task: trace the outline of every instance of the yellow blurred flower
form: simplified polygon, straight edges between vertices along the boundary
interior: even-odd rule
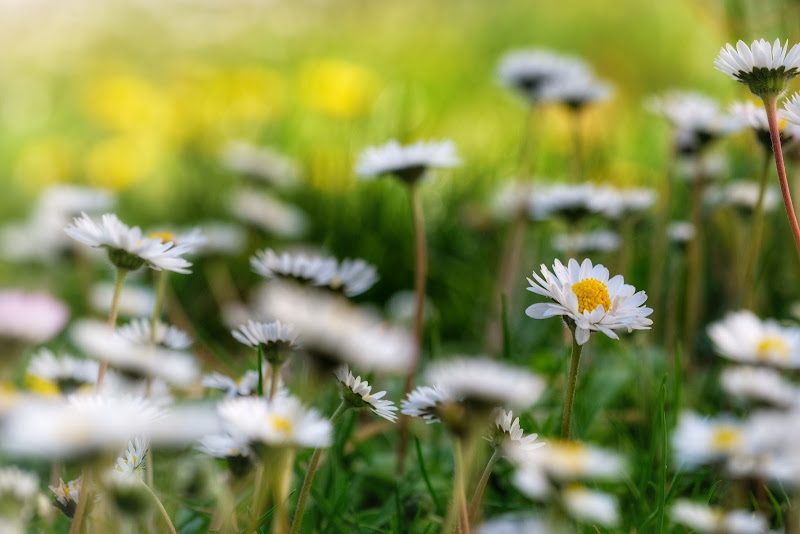
[[[337,59],[325,59],[306,62],[299,73],[300,96],[303,103],[313,109],[336,117],[351,118],[362,116],[370,112],[381,89],[381,82],[375,73],[360,65]]]
[[[115,191],[120,191],[145,178],[157,169],[163,158],[163,145],[149,137],[145,135],[119,135],[102,140],[95,144],[86,156],[85,167],[88,182],[92,185],[109,189]]]
[[[15,164],[14,173],[17,182],[26,189],[36,190],[49,184],[68,182],[74,178],[76,173],[76,148],[70,140],[56,136],[48,136],[33,141],[27,145],[23,146]]]
[[[123,132],[149,131],[151,133],[169,131],[173,120],[170,102],[167,96],[149,81],[131,74],[123,74],[102,77],[92,81],[86,91],[84,104],[90,116],[100,124],[112,130]]]

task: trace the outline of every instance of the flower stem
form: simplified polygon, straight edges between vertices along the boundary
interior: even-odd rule
[[[151,344],[155,344],[157,339],[156,334],[156,330],[161,313],[167,286],[167,282],[169,271],[163,270],[159,273],[157,283],[154,310],[151,319],[150,327],[151,327],[150,337]]]
[[[168,527],[171,534],[177,534],[174,526],[165,508],[160,500],[153,490],[146,484],[142,480],[141,484],[153,499],[155,503],[162,515]]]
[[[262,345],[263,344],[259,343],[257,349],[257,371],[258,377],[257,392],[259,397],[264,397],[263,378],[263,352]],[[270,396],[270,401],[273,395],[271,391]]]
[[[288,448],[279,456],[282,463],[274,473],[272,483],[273,497],[275,504],[275,510],[273,515],[272,530],[273,534],[287,534],[290,528],[288,510],[288,498],[294,464],[295,452],[294,448]]]
[[[300,531],[305,510],[310,492],[312,482],[320,462],[323,450],[322,448],[316,448],[311,457],[299,496],[291,528],[291,534],[298,534]],[[331,426],[334,426],[349,407],[343,400],[330,419]]]
[[[766,150],[764,160],[759,177],[759,193],[755,211],[753,217],[749,252],[742,282],[742,286],[744,293],[742,304],[743,308],[749,309],[753,306],[755,268],[761,247],[761,241],[763,232],[764,214],[764,200],[767,183],[767,179],[769,174],[770,155]]]
[[[495,465],[501,456],[500,448],[496,447],[485,468],[479,480],[469,506],[469,518],[473,520],[477,519],[478,510],[482,500],[485,489],[491,473]]]
[[[418,184],[414,182],[409,187],[413,218],[413,223],[415,238],[415,307],[413,333],[414,349],[410,370],[406,377],[403,396],[410,392],[415,379],[421,355],[424,320],[425,291],[428,266],[428,256],[423,213],[422,199]],[[399,423],[399,433],[397,455],[397,473],[402,473],[404,468],[408,436],[409,416],[401,416]]]
[[[573,327],[572,332],[572,349],[569,374],[562,422],[561,435],[562,440],[570,440],[570,428],[579,366],[582,350],[582,346],[577,343],[575,332]]]
[[[121,293],[124,283],[125,277],[128,271],[125,269],[117,268],[115,285],[108,322],[110,328],[115,330]],[[100,363],[96,387],[98,389],[101,387],[108,365],[109,364],[104,358]]]
[[[511,306],[512,286],[517,276],[528,223],[527,213],[516,213],[513,218],[504,250],[501,259],[497,284],[493,301],[498,307],[498,313],[490,323],[487,333],[487,345],[490,353],[495,353],[499,351],[502,339],[501,330],[501,307],[502,295],[506,296],[506,307]]]
[[[448,534],[454,531],[464,534],[469,534],[470,530],[469,523],[469,517],[466,500],[465,491],[466,464],[464,452],[464,442],[466,439],[462,437],[456,437],[454,444],[454,467],[455,465],[453,492],[451,507],[443,532]],[[457,525],[461,525],[459,532]]]
[[[575,183],[580,183],[585,180],[584,157],[584,153],[581,132],[581,113],[580,109],[573,109],[570,111],[572,118],[572,125],[573,145],[574,149],[573,158],[574,170],[573,179]]]
[[[279,387],[280,375],[281,365],[273,364],[271,367],[271,379],[269,396],[269,400],[272,401],[276,394]]]
[[[68,534],[78,534],[84,521],[85,514],[88,503],[91,497],[90,494],[90,480],[89,469],[85,466],[83,467],[81,477],[81,483],[77,506],[75,511],[70,529]]]
[[[706,179],[703,172],[700,159],[698,159],[697,171],[692,184],[690,207],[690,220],[695,230],[694,237],[687,243],[687,269],[686,282],[685,317],[683,337],[685,362],[687,371],[692,368],[694,357],[695,333],[697,323],[700,316],[701,301],[700,296],[700,279],[703,266],[703,233],[704,227],[702,219],[702,202],[706,185]]]
[[[648,295],[651,308],[654,310],[653,315],[658,317],[662,312],[662,298],[664,278],[664,269],[665,263],[663,259],[667,257],[668,237],[668,226],[671,209],[671,201],[673,185],[673,173],[676,157],[676,149],[671,150],[658,200],[658,211],[653,240],[653,252],[650,262],[648,279],[649,283]]]
[[[777,96],[772,96],[763,98],[766,109],[772,146],[781,190],[787,215],[796,247],[800,255],[800,226],[798,223],[797,216],[793,206],[791,195],[785,169],[781,145],[777,114]]]

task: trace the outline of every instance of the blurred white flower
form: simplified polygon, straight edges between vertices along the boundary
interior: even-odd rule
[[[558,102],[574,109],[579,109],[590,103],[604,101],[610,98],[613,93],[613,86],[609,83],[597,80],[588,72],[579,72],[547,81],[543,84],[539,92],[539,97],[542,102]]]
[[[336,370],[335,375],[343,387],[343,399],[351,406],[355,408],[366,408],[379,416],[392,422],[396,421],[397,415],[393,412],[398,409],[394,402],[381,398],[386,395],[386,391],[371,393],[372,388],[367,381],[362,381],[360,376],[355,377],[345,363]]]
[[[221,157],[222,163],[233,171],[239,173],[262,180],[272,185],[280,187],[289,187],[297,184],[300,177],[300,169],[297,163],[293,160],[268,147],[259,147],[244,141],[232,141],[224,147]]]
[[[744,510],[725,510],[721,508],[714,508],[704,504],[695,503],[685,499],[678,499],[670,509],[670,515],[673,521],[705,534],[766,534],[768,530],[768,524],[765,518],[757,513]]]
[[[730,116],[722,111],[717,101],[702,94],[691,91],[673,90],[659,97],[652,97],[645,103],[648,110],[669,120],[676,130],[676,149],[682,153],[696,153],[711,141],[739,129],[739,123]]]
[[[541,100],[543,87],[557,80],[568,79],[589,73],[589,66],[577,57],[560,54],[544,49],[521,49],[508,52],[501,57],[498,68],[498,77],[504,85],[513,89],[531,103],[535,103]]]
[[[248,457],[252,455],[252,452],[247,444],[246,439],[239,437],[237,438],[230,434],[224,434],[222,435],[212,435],[203,437],[199,440],[198,449],[208,455],[217,458]]]
[[[283,324],[279,321],[274,321],[269,323],[257,322],[251,320],[246,324],[241,325],[236,329],[231,331],[232,336],[241,343],[250,347],[257,348],[261,345],[268,347],[275,347],[279,350],[287,350],[298,345],[298,333],[291,324]]]
[[[169,325],[158,320],[155,326],[155,336],[152,336],[151,325],[150,319],[143,318],[135,319],[124,325],[118,327],[116,330],[117,335],[132,343],[142,345],[149,345],[153,342],[157,345],[167,349],[178,350],[184,350],[190,347],[193,342],[192,338],[188,334],[174,326]]]
[[[591,214],[597,213],[597,209],[592,199],[596,193],[596,187],[589,183],[577,184],[557,184],[543,184],[537,185],[534,194],[529,197],[529,215],[532,220],[547,220],[554,216],[559,216],[571,221],[577,221]]]
[[[14,342],[33,345],[43,343],[49,340],[62,330],[68,319],[69,313],[67,305],[44,292],[29,293],[16,289],[0,290],[0,338],[8,343]]]
[[[724,390],[730,395],[734,397],[769,403],[779,407],[788,407],[797,403],[800,398],[800,390],[791,382],[785,379],[777,370],[764,367],[740,366],[735,366],[724,369],[720,380]]]
[[[714,344],[715,350],[723,357],[743,363],[764,364],[782,368],[800,368],[800,328],[795,326],[783,326],[773,320],[761,320],[750,311],[742,310],[737,312],[730,312],[721,320],[711,324],[708,328],[708,334]]]
[[[593,266],[590,260],[586,258],[580,266],[575,259],[570,259],[566,268],[559,260],[555,260],[553,268],[555,275],[549,271],[545,265],[541,265],[542,277],[533,272],[533,280],[527,279],[531,285],[528,290],[551,299],[553,303],[539,303],[528,307],[525,314],[535,319],[544,319],[559,315],[565,316],[574,321],[576,342],[581,345],[587,343],[591,331],[600,331],[614,339],[618,339],[617,334],[612,330],[625,329],[629,332],[640,329],[649,329],[653,321],[646,317],[652,313],[652,309],[642,306],[648,297],[643,290],[637,293],[634,287],[624,283],[623,277],[619,275],[609,279],[609,270],[600,264]]]
[[[544,475],[545,480],[553,480],[563,484],[579,480],[617,480],[624,476],[626,469],[625,462],[619,454],[584,443],[571,441],[551,440],[534,455],[512,444],[506,450],[508,456],[517,467],[514,479],[516,485],[525,486],[525,479],[530,476],[537,477]]]
[[[477,527],[477,534],[549,534],[556,531],[548,526],[546,522],[534,516],[516,515],[506,515],[492,518]]]
[[[144,265],[157,270],[164,270],[182,273],[189,273],[191,264],[181,256],[189,251],[189,247],[168,242],[164,243],[160,238],[145,238],[138,226],[131,228],[120,221],[115,214],[104,214],[99,224],[85,213],[80,217],[74,219],[73,224],[64,229],[67,235],[80,242],[93,247],[102,247],[108,250],[109,258],[114,265],[122,269],[135,270]]]
[[[528,216],[530,212],[528,208],[531,202],[536,190],[535,184],[528,182],[523,182],[515,180],[504,184],[495,192],[492,202],[492,213],[496,219],[506,221],[511,220],[516,217],[521,215]]]
[[[237,380],[217,372],[213,372],[203,376],[202,383],[204,387],[225,391],[226,395],[230,397],[241,396],[248,396],[256,392],[258,381],[258,373],[251,369]],[[262,375],[262,379],[266,382],[268,374],[266,372]]]
[[[266,232],[285,239],[296,239],[302,237],[308,231],[309,223],[307,215],[299,208],[263,191],[254,191],[247,189],[240,189],[234,193],[229,203],[229,210],[232,215],[245,223],[252,225]]]
[[[596,187],[589,200],[589,204],[593,210],[613,219],[620,219],[646,210],[654,205],[656,199],[655,190],[645,187],[637,188],[618,188],[605,185]]]
[[[456,152],[456,148],[452,141],[421,141],[408,145],[401,145],[397,140],[392,140],[385,144],[365,149],[359,157],[356,169],[357,174],[365,179],[386,174],[392,174],[405,181],[413,182],[419,179],[427,168],[449,168],[459,166],[461,161]]]
[[[590,232],[581,232],[561,234],[555,235],[552,240],[552,245],[555,250],[562,252],[587,253],[588,252],[612,252],[619,249],[621,242],[621,238],[618,233],[608,230],[598,230]]]
[[[415,417],[422,417],[428,424],[440,422],[440,417],[436,409],[443,404],[453,400],[451,396],[436,386],[420,386],[408,393],[407,398],[402,400],[401,405],[401,413]]]
[[[759,183],[753,181],[737,180],[722,186],[711,188],[706,192],[706,199],[713,204],[723,204],[746,214],[751,214],[756,208],[760,191]],[[765,212],[771,211],[779,205],[782,199],[778,191],[768,186],[764,191],[763,208]]]
[[[34,511],[37,497],[39,493],[39,479],[35,474],[22,470],[15,466],[0,467],[0,501],[2,505],[0,516],[24,523],[31,519]]]
[[[620,519],[617,499],[612,495],[598,491],[590,490],[585,487],[571,485],[563,490],[561,496],[565,508],[571,517],[581,522],[592,524],[597,524],[607,527],[617,527]]]
[[[215,221],[208,221],[201,223],[196,227],[202,234],[205,238],[204,242],[198,245],[195,254],[202,255],[212,255],[216,254],[234,256],[243,252],[246,242],[246,236],[243,227],[237,224]]]
[[[707,418],[686,410],[681,414],[672,435],[672,445],[674,453],[679,463],[691,468],[701,464],[724,460],[735,454],[741,453],[746,448],[746,435],[740,422],[727,416],[721,416],[717,418]]]
[[[61,354],[57,357],[49,349],[40,349],[29,362],[26,372],[25,380],[30,389],[36,391],[49,385],[62,394],[70,394],[88,384],[96,384],[99,366],[97,361],[76,358],[67,354]]]
[[[687,221],[673,221],[668,224],[667,232],[669,240],[674,243],[681,244],[686,243],[692,239],[693,239],[696,231],[693,224]]]

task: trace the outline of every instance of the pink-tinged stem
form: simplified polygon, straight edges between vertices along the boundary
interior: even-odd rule
[[[777,114],[777,97],[765,97],[764,100],[769,125],[771,142],[777,170],[782,196],[798,254],[800,254],[800,225],[798,225],[797,215],[794,209],[785,169],[781,145],[779,128]]]

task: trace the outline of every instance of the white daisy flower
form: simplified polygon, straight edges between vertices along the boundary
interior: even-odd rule
[[[205,246],[207,242],[207,238],[199,227],[194,227],[184,231],[179,232],[168,229],[164,229],[152,231],[146,237],[160,239],[165,243],[170,242],[177,246],[181,246],[184,250],[184,254],[193,255],[197,254],[200,249]]]
[[[241,435],[251,444],[260,444],[270,447],[280,447],[284,446],[317,448],[330,446],[332,430],[330,422],[314,409],[307,409],[295,397],[277,397],[270,402],[262,398],[250,397],[238,397],[224,400],[218,406],[218,412],[223,421],[223,426],[233,435]]]
[[[516,515],[507,515],[505,516],[495,517],[488,520],[477,527],[477,534],[521,534],[525,533],[548,534],[555,532],[546,522],[534,516]]]
[[[752,43],[749,47],[741,40],[737,42],[736,49],[728,43],[720,51],[719,55],[714,61],[715,67],[735,80],[747,85],[754,94],[760,97],[770,95],[777,96],[785,92],[787,82],[797,75],[800,67],[800,45],[794,45],[787,53],[788,41],[782,46],[779,38],[772,44],[762,39]]]
[[[155,336],[152,338],[151,323],[150,319],[143,318],[135,319],[124,325],[118,327],[116,330],[117,335],[132,343],[142,345],[148,345],[152,342],[161,347],[178,351],[187,349],[192,345],[193,341],[189,335],[176,327],[157,321],[155,331]]]
[[[513,416],[512,410],[507,412],[501,408],[497,408],[495,412],[494,422],[498,430],[502,432],[503,440],[509,442],[512,447],[517,447],[522,451],[530,451],[538,449],[547,444],[544,442],[536,442],[539,434],[524,435],[519,423],[519,417],[512,420]]]
[[[164,414],[143,398],[113,397],[98,395],[74,395],[61,402],[28,401],[17,405],[8,414],[0,431],[0,447],[12,456],[57,459],[92,455],[120,450],[133,436],[151,433]]]
[[[652,313],[652,309],[642,306],[648,297],[644,291],[636,292],[633,286],[625,284],[622,276],[618,275],[609,279],[608,269],[601,265],[593,266],[590,260],[586,258],[580,266],[575,259],[570,259],[566,268],[558,259],[554,264],[554,275],[542,264],[542,278],[533,272],[534,280],[528,279],[531,286],[528,290],[551,299],[554,303],[539,303],[526,308],[526,314],[535,319],[544,319],[561,314],[575,323],[575,337],[578,344],[583,345],[588,341],[591,331],[600,331],[614,339],[618,339],[617,334],[612,330],[625,329],[629,332],[640,329],[649,329],[653,321],[646,317]]]
[[[714,508],[704,504],[695,503],[685,499],[678,499],[670,509],[670,515],[673,521],[699,532],[707,534],[766,534],[768,530],[768,523],[764,517],[754,512],[743,510],[725,510],[721,508]]]
[[[49,186],[41,193],[37,201],[36,213],[57,213],[68,217],[77,216],[84,212],[99,212],[109,210],[116,201],[116,195],[110,191],[101,189],[70,184],[58,184]]]
[[[128,445],[122,457],[117,458],[115,469],[120,472],[131,473],[138,472],[143,466],[149,447],[149,438],[140,435],[133,440],[128,442]]]
[[[800,391],[794,384],[787,380],[775,369],[763,367],[741,366],[735,366],[724,369],[720,380],[724,390],[730,395],[734,397],[764,402],[780,407],[788,407],[797,403],[800,398]]]
[[[675,163],[676,174],[688,183],[693,183],[698,180],[704,183],[722,179],[726,177],[730,174],[729,170],[730,166],[728,157],[715,152],[706,152],[698,154],[687,154],[679,155]]]
[[[545,479],[566,483],[578,480],[618,480],[626,474],[626,466],[622,457],[618,453],[579,442],[554,440],[548,442],[546,447],[541,448],[535,455],[512,445],[506,448],[507,456],[518,466],[515,482],[524,482],[525,477],[546,475]]]
[[[572,76],[561,77],[544,83],[540,91],[540,99],[544,102],[556,102],[561,103],[575,110],[580,109],[589,103],[605,101],[610,98],[613,92],[613,88],[611,84],[597,80],[587,72],[571,75]]]
[[[228,206],[230,213],[239,220],[275,236],[286,239],[298,239],[307,233],[309,226],[308,216],[299,208],[275,196],[263,191],[255,191],[245,188],[236,191],[230,199]]]
[[[418,180],[428,168],[448,168],[460,166],[461,161],[456,152],[456,148],[452,141],[419,141],[410,145],[401,145],[397,140],[392,140],[384,145],[375,147],[370,147],[363,151],[358,160],[356,171],[359,176],[366,178],[387,174],[392,174],[407,182],[412,183]]]
[[[250,457],[252,453],[245,438],[239,437],[235,437],[230,434],[225,434],[221,435],[214,435],[206,436],[200,439],[197,448],[201,451],[210,456],[217,458]]]
[[[589,200],[589,205],[597,212],[612,219],[621,219],[646,210],[650,208],[655,204],[656,196],[655,191],[650,188],[618,188],[610,186],[600,186],[595,188],[595,191]]]
[[[708,328],[708,334],[712,341],[717,352],[723,357],[743,363],[772,365],[776,367],[793,369],[800,367],[800,327],[792,326],[783,326],[773,320],[761,320],[750,311],[743,310],[736,312],[730,312],[721,320],[711,324]]]
[[[251,369],[238,379],[234,379],[220,373],[216,372],[204,375],[202,381],[203,386],[207,388],[218,389],[224,391],[228,397],[243,396],[249,396],[256,392],[258,381],[258,373]],[[266,381],[266,371],[261,377]]]
[[[741,422],[726,416],[721,416],[717,418],[706,418],[692,412],[685,412],[680,415],[677,425],[672,434],[672,443],[674,454],[679,462],[689,467],[724,460],[735,454],[743,452],[746,444],[745,435]]]
[[[800,125],[800,93],[795,93],[791,98],[784,103],[783,114],[784,119],[794,125]]]
[[[9,346],[13,342],[34,345],[43,343],[54,337],[65,325],[69,317],[69,310],[65,304],[46,293],[42,292],[30,293],[15,289],[0,290],[0,339],[5,340]]]
[[[530,196],[529,217],[533,220],[547,220],[554,216],[559,216],[574,222],[598,212],[592,201],[596,192],[596,187],[588,183],[582,184],[544,184],[537,187],[536,194]]]
[[[87,355],[95,359],[107,361],[110,366],[131,376],[160,378],[178,387],[186,387],[194,383],[199,371],[195,358],[189,354],[146,344],[131,342],[110,329],[107,324],[97,321],[84,319],[74,323],[71,330],[71,336],[76,345]]]
[[[336,370],[335,375],[342,385],[342,393],[343,399],[351,406],[358,409],[367,408],[377,415],[392,422],[396,422],[397,416],[394,412],[398,409],[392,401],[381,399],[386,395],[386,391],[371,393],[371,387],[367,381],[362,381],[360,376],[355,377],[345,363]]]
[[[258,252],[250,258],[250,264],[254,272],[266,278],[291,279],[303,283],[313,283],[318,279],[335,270],[337,262],[335,258],[299,253],[284,252],[279,255],[269,248]]]
[[[48,486],[53,493],[56,499],[55,505],[68,517],[72,518],[79,501],[81,486],[81,477],[65,483],[60,477],[58,486]]]
[[[200,224],[197,228],[205,238],[205,242],[201,243],[195,253],[202,255],[216,255],[214,254],[233,256],[237,255],[243,252],[246,242],[246,235],[243,227],[237,224],[215,221],[208,221]]]
[[[612,252],[618,250],[621,244],[621,238],[618,233],[608,230],[597,230],[590,232],[578,232],[559,234],[554,236],[552,240],[552,245],[554,249],[560,252],[573,252],[577,253],[596,252]]]
[[[283,353],[295,349],[299,346],[298,341],[299,334],[293,326],[288,324],[283,324],[279,321],[274,321],[269,323],[257,322],[249,320],[247,324],[240,325],[237,329],[231,331],[231,333],[236,340],[245,345],[255,348],[262,346],[269,353]]]
[[[152,288],[126,283],[123,287],[119,297],[118,311],[119,317],[145,317],[152,313],[155,306],[155,293]],[[109,313],[115,289],[115,284],[110,282],[100,282],[90,287],[88,299],[91,309],[95,312],[105,314]]]
[[[770,132],[766,110],[763,105],[748,100],[743,102],[737,102],[731,105],[731,114],[754,132],[758,141],[765,150],[772,151]],[[786,111],[778,114],[779,128],[781,144],[785,144],[790,141],[794,141],[800,138],[800,126],[787,122]]]
[[[37,387],[44,387],[49,384],[62,394],[69,394],[79,389],[84,385],[96,383],[99,365],[97,361],[92,360],[78,359],[66,354],[62,354],[57,357],[49,349],[41,349],[33,357],[27,367],[25,379],[27,385],[36,391]]]
[[[540,100],[543,87],[555,80],[574,77],[589,72],[589,68],[583,61],[576,57],[558,54],[548,50],[538,49],[523,49],[508,52],[500,60],[498,68],[498,77],[504,85],[513,89],[530,102],[535,103]]]
[[[72,224],[65,229],[66,234],[80,242],[93,247],[103,247],[108,250],[109,258],[115,266],[122,269],[135,270],[144,265],[157,270],[164,270],[190,274],[191,263],[181,257],[188,251],[187,247],[170,242],[164,243],[161,239],[144,237],[141,230],[138,226],[131,228],[124,224],[113,214],[105,214],[99,224],[85,213],[79,218],[75,218]]]
[[[300,177],[300,169],[297,163],[293,160],[268,147],[254,145],[244,141],[232,141],[224,147],[221,157],[222,163],[232,171],[262,180],[279,187],[289,187],[297,184]]]
[[[523,368],[512,366],[486,356],[470,357],[460,356],[446,360],[433,362],[429,367],[426,374],[427,381],[448,393],[450,397],[491,407],[502,406],[511,406],[528,407],[537,401],[545,387],[544,381],[536,375]]]
[[[721,204],[726,205],[745,215],[751,215],[757,207],[760,190],[760,186],[756,181],[737,180],[724,185],[726,186],[709,189],[706,194],[706,199],[713,204]],[[764,212],[772,211],[780,204],[782,199],[779,192],[775,188],[767,187],[764,192],[763,205]]]
[[[670,241],[674,243],[681,244],[687,243],[689,241],[694,238],[696,231],[694,226],[691,222],[685,221],[671,221],[667,228],[667,234]]]
[[[437,410],[441,405],[453,401],[452,397],[446,392],[434,385],[433,387],[427,386],[420,386],[408,393],[407,398],[401,401],[401,413],[407,415],[415,417],[422,417],[429,424],[440,422],[441,420]]]
[[[652,97],[645,103],[648,110],[669,120],[676,130],[676,143],[678,151],[682,153],[696,153],[710,142],[739,128],[738,123],[722,111],[717,101],[697,92],[673,90],[660,97]]]
[[[569,486],[562,491],[561,496],[564,506],[569,515],[578,521],[612,528],[618,526],[620,518],[617,499],[609,494],[588,489],[582,486]]]
[[[374,265],[372,265],[361,259],[345,259],[336,265],[335,269],[331,271],[322,273],[315,280],[314,285],[327,287],[333,290],[342,292],[349,297],[358,295],[366,291],[372,287],[378,279],[377,271]]]
[[[0,512],[0,517],[7,516],[8,512],[12,511],[13,517],[19,521],[25,522],[30,519],[34,511],[39,488],[39,479],[35,474],[21,470],[15,466],[0,467],[0,500],[3,512]]]
[[[360,369],[404,373],[408,371],[412,361],[413,343],[410,333],[405,329],[389,326],[375,316],[360,309],[341,297],[320,291],[289,286],[285,284],[270,284],[264,292],[260,310],[268,316],[293,324],[301,336],[303,347],[319,365],[333,369],[341,362]]]

